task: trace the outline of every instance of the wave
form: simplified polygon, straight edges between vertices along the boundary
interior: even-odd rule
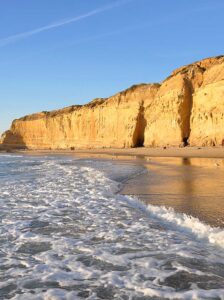
[[[2,226],[0,226],[0,236],[3,241],[1,252],[3,256],[0,265],[4,270],[0,287],[0,294],[4,292],[5,298],[16,299],[80,299],[85,297],[89,299],[144,299],[148,298],[165,299],[222,299],[223,291],[223,248],[223,231],[219,228],[213,228],[192,217],[178,213],[168,208],[144,204],[137,199],[119,194],[119,188],[123,178],[142,172],[139,168],[125,168],[106,162],[74,160],[67,157],[25,157],[21,159],[6,159],[5,166],[6,180],[0,180],[0,187],[2,214]],[[6,161],[12,162],[9,166]]]
[[[156,218],[160,220],[167,225],[179,231],[183,231],[187,233],[193,234],[196,238],[201,239],[217,246],[224,248],[224,230],[218,227],[212,227],[209,225],[204,223],[197,218],[188,215],[183,213],[177,213],[172,207],[168,208],[164,206],[157,206],[149,204],[147,205],[141,202],[137,198],[125,196],[120,195],[121,198],[134,208],[140,209],[146,213],[150,217]]]
[[[21,154],[22,155],[13,154],[5,152],[4,153],[0,153],[0,157],[8,157],[15,158],[19,158],[23,155]]]

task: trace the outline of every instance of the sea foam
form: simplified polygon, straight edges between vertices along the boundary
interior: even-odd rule
[[[223,231],[219,228],[213,228],[192,217],[180,214],[170,209],[144,204],[131,197],[119,195],[119,183],[111,179],[111,170],[117,167],[117,174],[125,171],[118,166],[110,163],[79,160],[62,157],[12,157],[8,156],[0,157],[0,203],[1,207],[0,216],[1,220],[0,231],[0,269],[0,299],[149,299],[223,299],[224,291],[224,272]],[[141,170],[131,169],[128,171],[133,174]]]
[[[188,215],[183,213],[177,213],[174,209],[170,207],[168,208],[164,206],[147,205],[141,202],[135,197],[126,197],[126,196],[122,198],[131,206],[137,209],[140,209],[146,213],[149,217],[153,217],[159,219],[170,227],[172,227],[180,232],[182,231],[193,234],[197,238],[223,248],[224,248],[224,230],[218,227],[212,227],[209,225],[204,223],[197,218]]]

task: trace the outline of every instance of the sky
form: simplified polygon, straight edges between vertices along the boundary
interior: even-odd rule
[[[142,83],[159,82],[164,79],[176,68],[204,58],[223,54],[224,42],[224,20],[223,16],[224,8],[224,0],[0,0],[0,133],[9,128],[12,120],[31,113],[56,109],[76,104],[84,104],[98,97],[108,97],[134,84]]]

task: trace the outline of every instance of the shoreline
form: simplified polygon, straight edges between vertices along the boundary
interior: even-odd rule
[[[119,156],[158,157],[170,157],[203,158],[224,158],[224,147],[220,146],[221,147],[192,147],[188,146],[183,148],[177,147],[163,147],[147,148],[143,147],[137,148],[105,148],[85,149],[65,150],[61,149],[59,150],[35,149],[19,150],[17,149],[1,150],[2,153],[12,153],[16,152],[27,153],[39,153],[62,154],[89,155],[106,155],[114,157]]]
[[[135,156],[158,157],[186,157],[217,158],[224,158],[224,147],[187,147],[181,148],[177,147],[157,148],[146,148],[142,147],[140,148],[131,148],[117,149],[113,148],[109,149],[102,149],[80,150],[74,150],[75,153],[88,153],[105,154],[115,156],[121,155],[128,156]]]
[[[145,167],[146,172],[137,175],[121,182],[122,186],[118,194],[137,197],[142,203],[160,206],[171,207],[178,213],[186,214],[197,218],[201,221],[212,226],[224,228],[223,200],[224,188],[222,188],[224,161],[223,155],[224,149],[219,147],[214,154],[214,148],[208,148],[203,151],[194,148],[180,149],[164,149],[152,149],[156,155],[149,155],[153,153],[148,149],[136,148],[132,149],[104,149],[64,151],[60,150],[54,151],[43,150],[39,151],[30,150],[13,152],[32,156],[53,155],[62,155],[74,157],[81,159],[90,159],[104,161],[111,161],[117,164],[122,168],[126,165],[133,165]],[[159,156],[160,152],[168,155],[166,156]],[[189,155],[185,155],[187,151]],[[208,154],[212,155],[209,158]]]
[[[6,162],[5,179],[1,184],[2,189],[4,213],[3,218],[3,229],[9,242],[4,244],[5,261],[18,253],[19,264],[22,257],[29,269],[18,269],[18,274],[27,277],[27,272],[33,275],[33,269],[37,270],[32,279],[28,278],[29,286],[33,291],[36,287],[37,276],[43,276],[42,265],[46,266],[44,270],[45,278],[59,280],[58,274],[62,276],[62,283],[66,277],[68,287],[76,278],[78,286],[85,277],[91,281],[95,290],[95,281],[104,282],[106,272],[109,274],[107,278],[123,283],[124,274],[132,282],[136,283],[136,278],[141,278],[136,284],[142,284],[138,290],[145,287],[143,280],[147,282],[152,280],[153,288],[156,280],[163,280],[165,274],[167,278],[171,278],[169,282],[177,281],[177,290],[180,282],[187,279],[186,271],[182,277],[182,270],[189,270],[189,280],[191,289],[192,276],[196,271],[200,275],[205,269],[203,281],[198,276],[198,282],[210,285],[212,276],[216,279],[220,272],[214,272],[214,257],[217,266],[223,259],[223,229],[212,227],[190,217],[156,206],[142,204],[131,197],[116,195],[118,185],[109,180],[120,182],[122,178],[129,178],[129,188],[137,187],[141,188],[146,184],[142,180],[144,176],[142,168],[132,166],[135,161],[83,159],[69,155],[51,155],[31,156],[23,154],[11,154],[12,158],[8,155],[2,155],[1,162]],[[139,160],[139,163],[144,161],[149,166],[148,179],[153,179],[152,184],[155,188],[160,184],[160,194],[164,192],[161,188],[165,182],[160,176],[161,169],[166,180],[167,173],[172,180],[174,174],[169,172],[175,164],[175,172],[184,168],[187,174],[190,166],[184,163],[190,162],[179,158],[177,166],[173,158],[157,159],[151,161]],[[14,265],[8,265],[11,269],[6,271],[15,279],[15,287],[20,278],[14,278]],[[13,247],[11,241],[11,236],[15,237]],[[46,289],[45,281],[43,279],[43,289]],[[33,257],[39,258],[33,264]],[[138,173],[141,177],[132,177]],[[129,282],[125,281],[128,288],[130,287]],[[104,298],[111,293],[111,288]],[[117,280],[114,274],[120,276]],[[220,279],[217,284],[223,284]],[[20,275],[22,284],[24,280]],[[163,299],[164,292],[160,295]],[[170,286],[168,292],[170,296]]]

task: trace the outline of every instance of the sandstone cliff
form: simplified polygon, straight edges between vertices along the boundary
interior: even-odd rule
[[[157,146],[172,145],[176,146],[182,142],[203,146],[208,145],[220,145],[224,137],[224,120],[223,116],[224,112],[224,56],[205,59],[190,65],[182,67],[174,71],[162,84],[151,106],[146,109],[145,117],[147,120],[147,124],[145,136],[145,146]]]
[[[191,128],[190,143],[193,145],[198,145],[205,146],[207,145],[212,146],[224,144],[224,57],[222,57],[214,64],[212,59],[203,61],[201,62],[201,66],[203,69],[203,77],[200,86],[194,87],[193,102],[193,106],[191,116]]]
[[[13,122],[10,130],[3,135],[3,144],[9,148],[15,147],[19,148],[40,149],[54,149],[112,147],[133,147],[144,143],[144,129],[145,125],[144,116],[144,108],[145,104],[150,104],[158,90],[159,85],[153,84],[151,85],[144,85],[134,86],[108,99],[96,99],[88,104],[83,106],[75,106],[52,112],[44,112],[24,117]]]
[[[107,99],[96,99],[85,106],[74,106],[51,112],[44,112],[27,116],[14,121],[9,131],[5,132],[2,137],[2,145],[6,148],[54,149],[116,147],[157,146],[177,146],[181,144],[188,144],[201,146],[208,145],[221,145],[224,140],[224,56],[220,56],[203,60],[177,69],[165,80],[160,84],[145,84],[134,86]]]

